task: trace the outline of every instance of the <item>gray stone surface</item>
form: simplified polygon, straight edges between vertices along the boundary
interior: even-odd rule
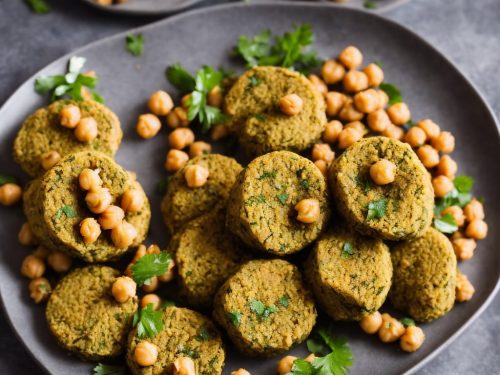
[[[45,65],[58,57],[87,43],[129,28],[152,22],[156,18],[135,18],[103,14],[77,1],[49,0],[53,10],[50,14],[41,16],[31,14],[22,1],[0,0],[0,103],[4,102],[19,84]],[[496,0],[484,0],[472,2],[468,0],[412,0],[407,4],[385,15],[407,26],[425,38],[458,65],[461,70],[472,80],[493,108],[498,117],[500,113],[500,92],[497,88],[500,83],[500,51],[497,46],[500,36],[500,2]],[[418,374],[496,374],[500,372],[500,352],[497,347],[500,340],[500,296],[498,296],[480,318],[446,350],[425,367]],[[4,315],[0,313],[0,374],[37,374],[41,372],[10,328]]]

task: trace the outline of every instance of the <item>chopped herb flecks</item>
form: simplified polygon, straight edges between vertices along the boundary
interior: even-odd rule
[[[63,214],[68,218],[74,218],[78,215],[77,214],[73,207],[69,206],[70,205],[65,205],[57,211],[55,215],[55,219],[58,220],[61,218]]]
[[[285,193],[282,193],[277,195],[277,198],[281,204],[281,205],[285,205],[288,199],[289,195]]]
[[[278,310],[277,309],[275,305],[266,306],[265,304],[258,300],[253,299],[249,301],[250,310],[255,313],[258,317],[262,319],[266,318],[273,313],[274,313]]]
[[[261,180],[265,179],[270,178],[274,179],[277,175],[277,171],[275,170],[271,171],[266,171],[261,174],[261,175],[256,179]]]
[[[287,295],[283,295],[279,300],[279,305],[280,303],[283,307],[287,308],[289,305],[289,297]]]
[[[369,220],[379,219],[385,216],[387,208],[387,204],[388,200],[385,198],[381,198],[381,199],[373,201],[368,204],[368,210],[366,219]]]
[[[133,326],[137,328],[137,334],[139,339],[150,338],[155,336],[162,331],[164,326],[163,321],[163,315],[161,311],[154,311],[152,302],[144,308],[138,309],[134,315],[133,320]]]
[[[345,242],[347,243],[344,243],[341,254],[342,258],[349,258],[352,254],[353,256],[354,250],[353,245],[349,242]]]
[[[144,48],[144,38],[142,34],[132,35],[134,34],[128,34],[126,37],[126,45],[127,51],[131,54],[135,56],[139,56],[142,55]]]
[[[232,312],[228,312],[227,315],[228,317],[231,321],[234,326],[239,327],[241,323],[241,313],[237,312],[238,311],[234,311]]]

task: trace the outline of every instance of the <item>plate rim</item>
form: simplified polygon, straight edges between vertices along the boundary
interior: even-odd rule
[[[125,7],[119,7],[125,4],[109,5],[102,5],[97,3],[93,0],[81,0],[82,2],[87,4],[95,9],[97,9],[107,13],[116,14],[126,15],[131,16],[155,16],[173,14],[187,9],[199,3],[204,2],[208,0],[186,0],[181,4],[172,8],[168,9],[162,9],[158,10],[152,9],[142,9],[132,10]],[[101,41],[100,39],[95,42]],[[90,45],[88,44],[83,47]],[[408,0],[401,0],[406,1]]]
[[[465,82],[483,105],[496,127],[497,133],[500,139],[500,124],[493,110],[483,94],[466,74],[461,71],[455,63],[437,48],[417,33],[396,21],[383,16],[376,12],[369,12],[357,8],[345,7],[335,4],[325,4],[321,2],[289,1],[282,1],[278,2],[228,3],[208,6],[194,9],[135,28],[129,29],[91,42],[59,57],[43,67],[22,82],[11,94],[0,108],[0,119],[19,91],[39,76],[41,71],[47,69],[63,60],[67,59],[83,50],[101,43],[105,43],[123,37],[132,32],[138,32],[148,30],[162,24],[167,24],[181,20],[185,17],[197,16],[202,13],[205,17],[208,13],[222,11],[233,8],[258,7],[288,7],[299,8],[303,7],[331,9],[337,8],[347,12],[366,14],[388,24],[410,34],[445,61]],[[465,331],[489,306],[500,290],[500,274],[492,291],[482,304],[453,334],[448,337],[431,353],[422,360],[405,371],[404,374],[413,374],[431,361]],[[0,303],[5,317],[13,332],[29,354],[44,372],[50,374],[49,370],[39,358],[34,354],[18,332],[7,312],[5,301],[0,286]]]

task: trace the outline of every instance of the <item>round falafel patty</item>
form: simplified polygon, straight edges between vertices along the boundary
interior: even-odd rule
[[[126,347],[127,336],[132,324],[132,319],[137,307],[137,296],[122,304],[115,301],[111,294],[111,286],[120,275],[119,271],[107,266],[88,266],[83,268],[75,269],[61,280],[51,294],[46,309],[46,317],[50,330],[61,346],[85,359],[96,361],[120,355]]]
[[[116,259],[125,253],[128,249],[121,249],[116,247],[111,240],[109,231],[103,231],[97,240],[90,244],[85,244],[79,230],[79,224],[85,218],[94,216],[87,207],[84,200],[86,192],[80,189],[78,178],[84,168],[99,169],[99,175],[103,182],[103,187],[108,188],[112,196],[116,201],[111,204],[118,204],[123,193],[130,189],[138,190],[143,197],[144,204],[140,211],[125,213],[125,220],[132,224],[137,230],[138,234],[131,246],[138,246],[145,238],[148,232],[151,215],[149,202],[142,188],[138,182],[132,180],[126,170],[114,162],[109,156],[93,151],[84,151],[68,155],[41,177],[31,182],[24,195],[23,201],[25,214],[33,232],[43,245],[50,249],[61,250],[74,257],[79,258],[87,262],[102,262]]]
[[[317,315],[312,295],[303,283],[301,275],[297,267],[283,260],[253,260],[245,264],[232,276],[224,283],[217,293],[214,304],[214,317],[219,324],[224,327],[234,345],[243,353],[248,355],[269,357],[286,351],[296,344],[305,340],[310,333],[315,323]]]
[[[392,273],[392,265],[389,249],[381,240],[361,236],[355,232],[340,228],[329,232],[320,237],[310,255],[306,264],[306,275],[318,302],[331,317],[336,320],[360,320],[364,313],[378,310],[384,302],[391,287]]]
[[[158,358],[152,366],[140,367],[134,360],[134,350],[138,343],[142,341],[137,335],[137,329],[130,331],[126,360],[133,375],[160,375],[172,373],[173,362],[180,357],[191,357],[195,365],[196,374],[205,375],[221,375],[224,366],[225,354],[222,340],[219,332],[211,320],[199,313],[185,308],[169,307],[163,309],[163,330],[153,337],[144,339],[158,347]]]
[[[225,111],[232,116],[230,127],[238,134],[240,143],[250,155],[258,156],[272,151],[287,150],[298,152],[305,150],[318,141],[326,123],[325,106],[324,99],[307,78],[299,73],[280,67],[265,66],[253,68],[244,73],[232,87],[225,98]],[[296,94],[303,100],[303,107],[299,114],[292,117],[281,112],[278,104],[280,99],[288,94]]]
[[[170,234],[174,234],[188,222],[193,219],[205,213],[209,212],[218,204],[226,200],[239,172],[241,171],[242,167],[235,159],[225,156],[217,154],[208,154],[193,158],[187,163],[185,167],[175,173],[169,182],[166,193],[162,201],[161,210],[165,223]],[[206,182],[203,186],[195,188],[190,188],[187,184],[184,174],[187,166],[196,164],[207,168],[210,173]]]
[[[429,174],[410,146],[397,140],[384,137],[371,137],[360,140],[350,147],[337,159],[333,162],[329,172],[329,179],[333,197],[340,212],[351,225],[361,233],[389,240],[399,240],[415,238],[422,235],[432,222],[434,202],[434,194]],[[377,185],[372,182],[370,175],[370,166],[382,159],[388,160],[396,165],[395,180],[387,185]]]
[[[41,156],[50,151],[57,151],[62,158],[68,154],[86,150],[93,150],[101,152],[112,157],[117,151],[122,139],[122,132],[118,118],[109,108],[104,105],[92,100],[75,101],[71,100],[58,100],[47,107],[39,109],[25,120],[15,139],[13,153],[15,161],[32,177],[40,176],[45,172],[41,165]],[[62,108],[70,104],[80,107],[81,117],[92,117],[96,120],[98,127],[98,136],[90,142],[81,142],[76,139],[73,129],[66,128],[60,125],[59,114]]]
[[[422,237],[412,240],[399,243],[393,249],[391,255],[394,270],[393,285],[389,296],[394,307],[407,313],[417,321],[427,322],[438,318],[446,314],[454,306],[457,269],[457,260],[451,243],[445,235],[433,228],[429,228]]]
[[[255,159],[243,170],[233,188],[228,202],[227,219],[227,226],[249,246],[274,255],[282,256],[299,251],[312,242],[319,236],[326,224],[330,215],[330,210],[328,204],[328,190],[325,178],[313,162],[297,154],[287,151],[277,151],[262,156]],[[297,212],[294,207],[299,202],[304,199],[316,199],[320,206],[320,213],[318,219],[312,223],[304,223],[297,220]]]

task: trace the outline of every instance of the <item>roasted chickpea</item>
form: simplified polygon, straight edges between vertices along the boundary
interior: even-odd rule
[[[405,330],[403,324],[396,319],[392,317],[389,314],[385,313],[382,316],[382,324],[379,329],[378,332],[379,337],[382,342],[387,343],[393,342],[397,340],[404,334]]]
[[[453,135],[449,132],[445,131],[442,132],[440,132],[438,136],[437,136],[431,140],[431,145],[438,151],[444,153],[452,153],[455,147],[455,139]]]
[[[174,361],[173,366],[173,375],[196,375],[195,367],[194,362],[190,357],[179,357]]]
[[[21,227],[21,228],[18,234],[18,240],[21,245],[25,246],[29,246],[36,245],[38,241],[36,239],[32,231],[30,224],[26,221]]]
[[[335,154],[333,150],[331,149],[330,145],[325,143],[326,144],[316,144],[313,146],[312,153],[312,160],[315,161],[319,160],[323,160],[329,165],[334,159]]]
[[[167,271],[162,275],[158,276],[158,280],[161,282],[168,282],[172,281],[175,275],[174,270],[175,264],[174,260],[171,259],[168,265]]]
[[[328,92],[328,88],[324,81],[321,80],[317,75],[311,74],[308,77],[309,81],[313,84],[314,88],[320,93],[322,94],[326,94]]]
[[[252,375],[248,371],[242,368],[239,369],[231,372],[231,375]]]
[[[149,139],[153,137],[160,131],[161,127],[161,121],[156,115],[152,114],[143,114],[139,116],[136,125],[136,131],[139,136],[144,139]]]
[[[74,131],[76,139],[82,142],[89,142],[95,139],[98,135],[98,126],[96,120],[92,117],[83,117],[78,123]]]
[[[437,174],[440,175],[444,175],[450,178],[450,179],[454,179],[456,173],[458,168],[457,164],[451,157],[447,155],[443,155],[441,158],[437,167]]]
[[[383,109],[379,109],[372,112],[367,115],[367,123],[370,129],[377,132],[382,132],[392,125],[388,116],[385,110]]]
[[[364,116],[364,114],[363,113],[358,111],[355,107],[352,99],[348,98],[346,100],[344,105],[338,114],[339,119],[345,122],[358,121],[362,120]]]
[[[353,128],[346,128],[348,129],[343,129],[338,138],[338,147],[341,149],[345,149],[347,148],[356,142],[363,138],[363,134],[357,129]]]
[[[470,221],[466,228],[465,233],[466,236],[477,240],[481,240],[485,238],[486,238],[488,230],[488,226],[486,222],[484,220],[480,219],[475,219],[471,221]]]
[[[76,105],[72,104],[68,104],[63,107],[59,113],[60,124],[64,127],[73,129],[77,126],[81,118],[81,113],[80,108]]]
[[[362,64],[363,58],[361,51],[357,48],[353,46],[349,46],[342,50],[338,57],[339,61],[348,69],[354,69]]]
[[[485,218],[484,207],[483,209],[483,204],[476,199],[474,197],[464,208],[464,214],[468,222],[469,221],[470,222],[477,219],[482,220]]]
[[[452,241],[456,239],[463,238],[465,238],[462,232],[461,231],[457,231],[453,233],[450,238]]]
[[[454,205],[446,208],[442,210],[441,214],[443,215],[450,214],[453,218],[458,227],[464,226],[465,218],[462,208],[458,206]]]
[[[219,108],[221,108],[223,103],[223,98],[222,91],[220,87],[221,86],[214,86],[209,92],[207,96],[207,101],[208,105]]]
[[[110,205],[100,216],[98,221],[102,229],[107,230],[112,229],[121,223],[125,216],[123,209],[114,205]]]
[[[455,254],[458,260],[468,260],[473,257],[474,251],[477,245],[475,239],[459,238],[457,239],[453,239],[452,242]]]
[[[420,121],[415,125],[417,126],[424,130],[427,136],[427,139],[431,140],[438,136],[440,132],[440,127],[436,123],[429,119],[425,119]]]
[[[150,111],[154,114],[158,116],[166,116],[173,109],[174,105],[173,101],[170,95],[164,91],[160,90],[153,93],[150,97],[148,101],[148,107]]]
[[[127,248],[132,245],[133,241],[137,237],[138,233],[136,228],[131,224],[124,220],[118,226],[114,227],[111,231],[111,238],[113,242],[116,247],[122,249]]]
[[[440,198],[445,196],[447,194],[452,191],[454,187],[453,183],[451,179],[443,175],[442,175],[432,179],[432,183],[434,190],[435,196]]]
[[[93,218],[86,218],[81,221],[80,226],[80,233],[82,236],[85,244],[90,244],[96,242],[101,233],[101,228],[98,222]]]
[[[400,341],[400,346],[403,351],[409,352],[413,352],[420,348],[423,343],[425,339],[425,335],[422,329],[416,326],[410,326],[406,328],[405,333],[401,336]]]
[[[310,363],[311,363],[317,358],[315,354],[314,353],[310,353],[307,357],[304,358],[304,360]]]
[[[467,276],[459,272],[457,275],[456,293],[455,300],[458,302],[465,302],[470,300],[475,292],[475,289],[469,280]]]
[[[321,71],[321,75],[323,79],[326,84],[334,84],[342,80],[345,74],[345,67],[334,60],[326,60],[323,65]]]
[[[167,124],[170,128],[174,129],[180,127],[185,127],[189,125],[188,115],[186,109],[181,107],[177,107],[173,109],[175,110],[170,111],[166,118]]]
[[[49,255],[50,255],[51,251],[43,246],[39,245],[31,254],[43,260],[46,260]]]
[[[169,143],[171,148],[181,150],[190,145],[193,144],[195,138],[194,134],[192,130],[188,128],[178,128],[171,132],[168,138]]]
[[[297,220],[303,223],[310,224],[315,222],[319,219],[320,213],[320,208],[319,201],[316,199],[309,198],[311,199],[304,199],[298,202],[294,207],[297,212]]]
[[[407,123],[411,118],[411,114],[409,109],[406,103],[401,102],[393,104],[387,108],[387,113],[392,123],[396,125],[403,125]]]
[[[22,196],[22,188],[18,185],[14,183],[7,183],[0,186],[0,204],[4,206],[11,206],[17,203],[21,200]]]
[[[303,107],[303,101],[301,97],[296,94],[289,94],[279,99],[279,105],[281,112],[289,116],[293,116],[297,115],[302,111]]]
[[[380,90],[376,90],[379,96],[379,104],[380,108],[385,108],[389,101],[389,97],[385,91],[378,89]]]
[[[336,116],[343,107],[346,101],[346,97],[344,94],[337,92],[333,91],[325,93],[325,97],[326,111],[327,115],[332,117]]]
[[[336,142],[340,133],[343,129],[342,123],[340,121],[336,120],[332,120],[325,125],[325,129],[322,136],[322,139],[325,143],[332,144]]]
[[[382,132],[381,134],[389,138],[400,140],[402,140],[404,136],[404,132],[403,128],[393,125],[395,124],[390,123]]]
[[[372,89],[368,89],[357,93],[354,97],[354,103],[356,107],[360,112],[367,113],[371,113],[379,109],[380,109],[380,102],[379,95],[376,90]]]
[[[357,92],[362,91],[368,88],[368,78],[366,74],[362,72],[354,70],[349,70],[345,75],[343,79],[343,83],[344,89],[348,92],[353,93]]]
[[[358,130],[363,136],[368,133],[368,132],[366,128],[362,122],[358,121],[353,121],[346,124],[345,123],[344,129],[348,129],[352,128]]]
[[[96,214],[99,214],[105,211],[111,204],[113,199],[108,189],[101,187],[92,191],[88,191],[85,197],[86,203],[90,211]]]
[[[40,277],[32,280],[29,284],[30,297],[34,300],[36,304],[46,301],[50,295],[52,289],[49,282],[46,278]]]
[[[161,252],[161,251],[160,247],[156,244],[151,244],[151,245],[147,247],[146,253],[149,254],[160,254]]]
[[[60,154],[56,151],[52,150],[45,153],[41,155],[40,159],[40,163],[43,169],[45,170],[49,170],[59,162],[61,158]]]
[[[121,276],[116,279],[112,285],[111,293],[116,301],[121,304],[128,302],[131,299],[136,296],[136,288],[137,286],[135,282],[132,278],[125,276]]]
[[[327,163],[323,160],[316,160],[314,163],[316,166],[325,177],[327,176],[328,167]]]
[[[79,174],[79,184],[80,188],[84,190],[97,191],[102,187],[102,181],[99,175],[99,169],[94,170],[86,168]]]
[[[157,347],[153,344],[149,342],[145,341],[140,341],[136,346],[134,350],[134,360],[138,365],[143,367],[152,366],[157,360],[158,355],[158,351]],[[175,361],[174,364],[175,367]]]
[[[374,312],[366,315],[360,320],[360,325],[363,331],[369,334],[374,334],[378,331],[382,324],[382,315],[377,311]]]
[[[153,276],[149,281],[149,284],[145,284],[142,286],[142,290],[146,293],[151,293],[158,289],[159,285],[159,281],[157,276]]]
[[[414,148],[419,147],[425,144],[427,138],[426,134],[423,129],[419,127],[413,126],[415,127],[410,128],[406,134],[404,138],[405,142],[407,143]]]
[[[189,155],[185,152],[180,150],[172,149],[168,151],[165,162],[165,169],[169,172],[176,172],[184,167],[189,160]]]
[[[184,175],[188,187],[193,188],[197,188],[202,186],[206,183],[209,176],[209,171],[206,167],[199,165],[190,165],[185,168]]]
[[[152,304],[153,306],[153,310],[157,310],[160,306],[161,300],[159,296],[155,294],[147,294],[142,297],[140,304],[141,308],[145,308],[147,305]]]
[[[21,273],[22,275],[31,279],[35,279],[41,277],[44,273],[46,268],[43,260],[33,255],[29,255],[24,258],[21,267]]]
[[[202,141],[198,141],[193,143],[190,147],[189,152],[189,157],[192,158],[205,154],[209,154],[210,153],[212,148],[210,144]]]
[[[278,363],[277,367],[277,371],[278,375],[285,375],[291,372],[293,365],[294,361],[298,358],[297,357],[288,355],[282,358]]]
[[[137,212],[141,210],[145,203],[144,199],[144,195],[138,190],[134,189],[129,189],[122,194],[121,201],[121,208],[126,212]]]
[[[217,124],[212,127],[211,134],[211,139],[215,141],[217,141],[221,140],[225,138],[229,135],[229,130],[227,126],[222,124]]]
[[[47,259],[47,263],[55,272],[60,273],[64,273],[68,271],[71,267],[72,263],[72,259],[66,254],[59,251],[53,251],[48,255]]]
[[[378,185],[386,185],[394,181],[396,172],[396,165],[390,161],[385,159],[381,159],[375,163],[370,167],[370,175],[372,180]]]
[[[439,163],[439,156],[438,152],[431,146],[429,145],[425,145],[420,147],[417,149],[417,154],[419,158],[423,165],[427,168],[432,168],[438,165]]]
[[[384,75],[383,71],[380,66],[374,63],[372,63],[368,65],[363,69],[363,72],[367,75],[368,79],[369,86],[374,87],[378,86],[382,83],[384,79]]]
[[[181,99],[181,107],[186,110],[188,110],[191,98],[192,98],[192,94],[190,92],[189,94],[185,94]]]

